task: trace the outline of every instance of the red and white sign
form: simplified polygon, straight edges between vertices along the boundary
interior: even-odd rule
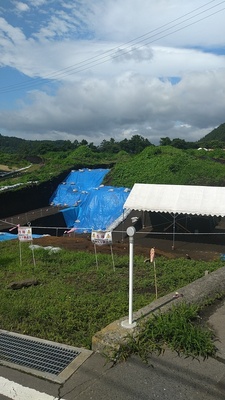
[[[112,232],[110,231],[105,232],[101,231],[92,231],[91,235],[91,239],[92,243],[96,244],[97,245],[106,245],[112,244]]]
[[[32,241],[32,229],[31,227],[27,227],[19,226],[18,229],[18,237],[19,241]]]

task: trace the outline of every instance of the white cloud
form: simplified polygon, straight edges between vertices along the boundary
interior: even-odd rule
[[[130,47],[126,47],[125,49],[121,48],[116,49],[113,53],[111,57],[113,61],[118,62],[125,62],[130,61],[132,60],[136,62],[147,61],[151,60],[153,56],[152,49],[146,46],[140,47],[132,46]]]
[[[216,7],[221,1],[206,5],[213,2],[206,2],[203,5],[201,0],[191,0],[187,2],[176,0],[140,0],[137,7],[137,0],[123,0],[115,2],[114,0],[103,1],[97,1],[87,0],[82,2],[84,9],[89,6],[92,12],[86,15],[87,21],[92,26],[97,37],[102,40],[113,40],[123,43],[139,37],[139,41],[145,40],[149,37],[148,41],[152,41],[159,40],[159,43],[174,44],[179,46],[185,44],[186,46],[196,44],[196,36],[198,42],[202,44],[224,43],[224,39],[221,36],[221,28],[223,25],[224,15],[223,5]],[[219,12],[213,16],[212,14],[220,10],[221,8],[223,11]],[[146,35],[147,31],[150,34]],[[180,29],[186,27],[186,29]],[[205,18],[211,16],[210,18]]]
[[[20,12],[25,12],[29,10],[29,6],[25,3],[21,2],[16,2],[15,5],[16,5],[16,9]]]
[[[170,82],[163,82],[155,78],[146,78],[139,75],[127,74],[111,80],[90,79],[61,87],[55,96],[48,95],[44,92],[36,91],[30,94],[31,105],[24,104],[20,110],[15,112],[0,113],[0,118],[6,129],[14,131],[19,125],[26,138],[38,133],[48,135],[54,132],[63,137],[65,131],[72,137],[79,135],[85,137],[90,141],[95,141],[99,133],[120,140],[124,137],[124,132],[136,132],[156,142],[161,137],[167,136],[184,138],[186,140],[196,140],[200,138],[202,130],[207,126],[215,126],[218,122],[222,123],[224,118],[225,92],[221,87],[221,81],[224,75],[224,70],[220,74],[206,73],[204,75],[194,72],[191,76],[187,75],[179,84],[173,86]],[[177,121],[182,121],[178,125]],[[198,127],[200,131],[196,133]]]
[[[21,19],[13,24],[3,13],[0,19],[0,49],[1,53],[0,66],[13,68],[25,75],[25,84],[20,87],[26,89],[26,76],[32,78],[55,78],[54,87],[47,81],[38,80],[41,84],[36,87],[29,81],[30,92],[24,97],[18,96],[16,91],[14,100],[18,97],[16,110],[5,111],[0,109],[0,130],[2,134],[20,135],[26,138],[85,138],[90,141],[113,137],[120,141],[126,136],[139,133],[155,143],[162,137],[166,136],[183,138],[187,140],[196,140],[208,133],[212,127],[224,122],[225,94],[223,86],[225,67],[225,55],[219,55],[215,48],[224,49],[225,41],[224,10],[203,20],[221,8],[215,6],[219,1],[204,3],[199,0],[191,0],[183,4],[178,0],[140,0],[137,7],[137,0],[86,0],[73,2],[66,0],[31,0],[16,3],[22,13],[26,11],[26,21]],[[176,82],[174,86],[169,78],[174,78]]]
[[[41,6],[46,5],[52,2],[52,0],[27,0],[30,6],[36,7],[40,7]]]

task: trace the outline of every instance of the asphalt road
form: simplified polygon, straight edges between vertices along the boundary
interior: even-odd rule
[[[133,357],[126,362],[119,364],[111,369],[109,365],[103,366],[105,361],[100,355],[95,354],[86,362],[82,366],[64,386],[54,385],[41,380],[39,382],[35,379],[29,376],[20,378],[19,385],[11,378],[15,379],[14,374],[8,373],[10,392],[6,392],[7,398],[19,400],[49,400],[58,399],[73,400],[77,399],[82,400],[137,400],[151,400],[156,399],[165,400],[224,400],[225,392],[225,377],[224,364],[215,360],[211,359],[204,361],[180,358],[173,353],[167,352],[162,356],[152,356],[149,360],[149,365],[144,364],[138,357]],[[5,399],[4,395],[0,395],[1,400]]]

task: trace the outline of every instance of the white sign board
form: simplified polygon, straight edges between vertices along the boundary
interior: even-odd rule
[[[19,227],[18,228],[18,237],[19,241],[23,241],[24,242],[28,241],[32,241],[32,228],[30,227],[24,226],[26,227],[21,226]]]
[[[110,231],[105,231],[107,232],[101,231],[92,231],[91,235],[91,239],[92,243],[96,244],[97,245],[111,245],[112,243],[112,232]]]

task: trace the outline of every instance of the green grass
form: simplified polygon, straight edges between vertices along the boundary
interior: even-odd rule
[[[177,306],[173,306],[169,312],[156,314],[146,322],[142,324],[138,334],[135,336],[130,336],[129,340],[122,346],[114,357],[115,362],[116,361],[126,360],[132,353],[138,355],[147,363],[150,354],[155,353],[160,354],[164,352],[166,348],[170,348],[172,351],[176,351],[178,355],[184,354],[186,357],[190,357],[196,358],[203,357],[204,360],[210,356],[214,356],[216,352],[216,347],[214,343],[214,333],[205,327],[200,320],[199,313],[200,309],[198,305],[192,304],[192,305],[182,302]]]
[[[61,250],[55,254],[43,249],[34,250],[35,264],[34,266],[32,252],[27,243],[21,243],[22,265],[20,265],[20,258],[19,245],[17,241],[0,242],[0,328],[4,329],[77,346],[91,347],[91,339],[94,334],[111,322],[128,314],[128,298],[129,264],[128,255],[123,257],[114,255],[115,271],[113,270],[111,254],[98,254],[98,269],[97,267],[94,253]],[[205,270],[212,271],[222,267],[223,263],[219,260],[210,263],[181,259],[169,260],[159,257],[156,261],[158,284],[158,296],[162,296],[170,292],[174,292],[183,286],[204,275]],[[151,264],[144,263],[144,257],[134,256],[134,282],[133,311],[137,310],[153,301],[155,297],[154,271]],[[13,282],[32,278],[38,279],[39,285],[17,290],[8,289],[8,285]]]

